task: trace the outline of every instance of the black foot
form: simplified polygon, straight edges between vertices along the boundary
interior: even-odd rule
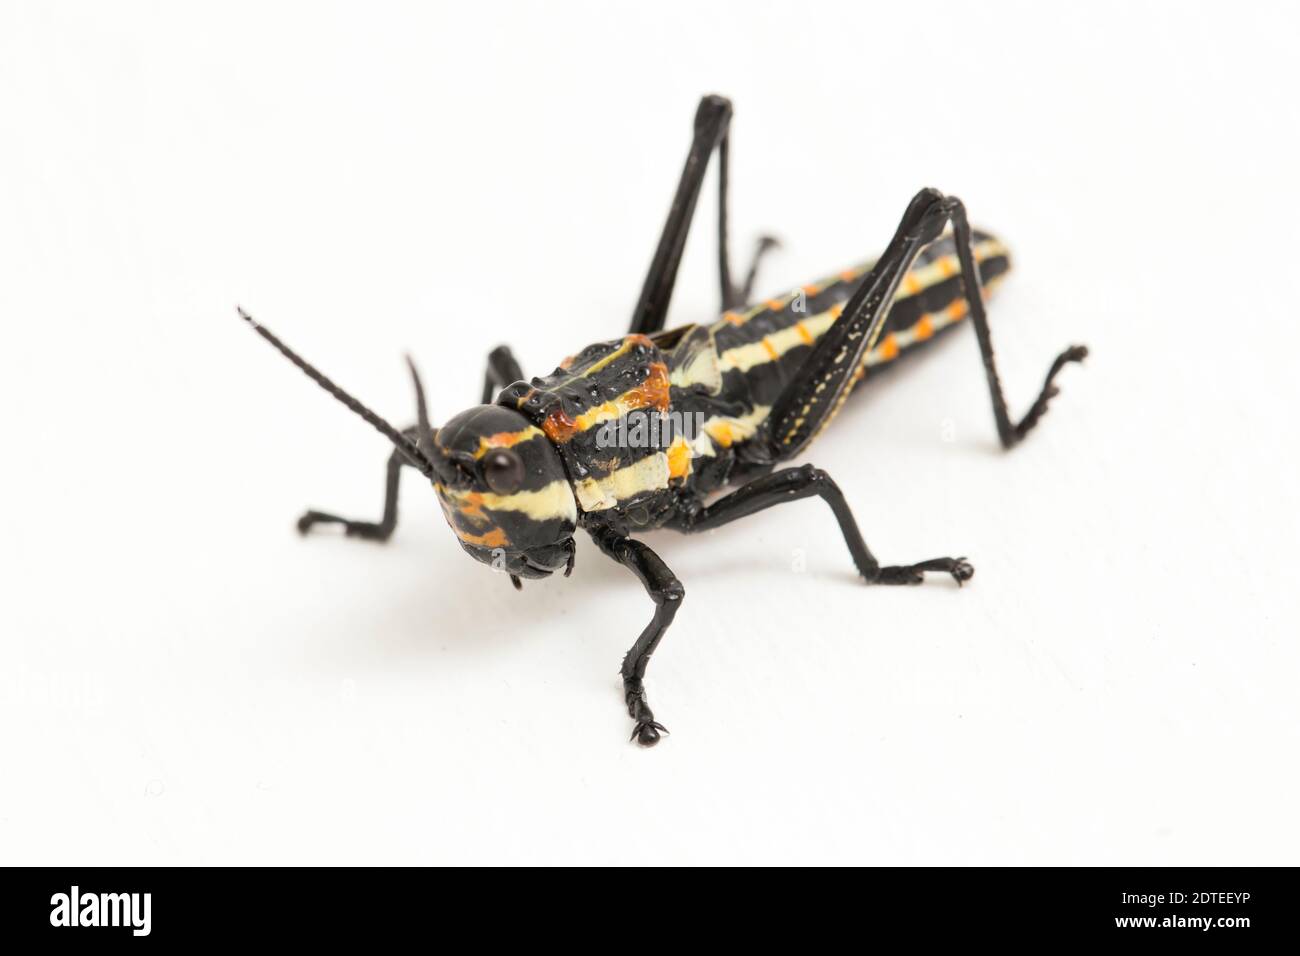
[[[315,524],[342,524],[348,537],[357,537],[368,540],[386,541],[391,532],[378,523],[353,521],[330,514],[314,511],[307,511],[297,520],[297,528],[300,534],[307,534]]]
[[[890,566],[879,568],[868,580],[872,583],[891,585],[913,585],[922,583],[925,572],[948,572],[959,586],[973,577],[975,568],[964,558],[939,558],[907,566]]]
[[[668,729],[656,720],[645,698],[644,688],[639,680],[624,680],[625,696],[629,714],[636,722],[629,741],[636,740],[640,745],[648,747],[653,746],[659,742],[661,734],[669,734]]]
[[[1051,367],[1039,396],[1024,417],[1015,427],[1013,440],[1007,445],[1018,443],[1032,429],[1047,410],[1050,400],[1058,394],[1059,390],[1053,383],[1056,376],[1067,364],[1084,361],[1088,354],[1088,347],[1081,345],[1073,345],[1057,356]]]
[[[629,740],[635,740],[643,746],[654,746],[660,739],[660,734],[670,733],[663,725],[655,721],[638,721]]]

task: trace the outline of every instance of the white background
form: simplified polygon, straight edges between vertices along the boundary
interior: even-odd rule
[[[402,5],[388,4],[5,4],[0,10],[0,389],[5,448],[0,516],[0,863],[717,862],[1252,864],[1297,862],[1296,396],[1297,15],[1283,4],[965,4]],[[400,530],[387,547],[292,530],[304,506],[377,517],[388,446],[240,325],[239,301],[357,395],[402,425],[413,415],[402,350],[423,363],[436,421],[476,400],[486,351],[509,341],[531,375],[625,328],[685,153],[697,96],[715,90],[735,99],[732,206],[737,265],[762,230],[782,236],[763,291],[786,289],[879,251],[915,189],[931,184],[964,197],[975,221],[1007,238],[1017,265],[993,304],[994,338],[1013,409],[1025,409],[1054,353],[1075,340],[1092,346],[1037,431],[1010,455],[998,450],[976,346],[967,328],[854,400],[808,456],[839,479],[874,550],[890,563],[963,553],[978,567],[970,587],[870,588],[858,583],[829,511],[815,500],[774,510],[698,539],[649,536],[688,587],[687,602],[649,669],[650,701],[673,734],[652,752],[629,745],[616,666],[652,610],[636,581],[581,539],[575,576],[527,586],[522,594],[461,553],[428,492],[408,475]],[[709,197],[690,242],[672,320],[706,320],[716,310]]]

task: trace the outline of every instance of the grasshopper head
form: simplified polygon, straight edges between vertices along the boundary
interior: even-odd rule
[[[475,558],[517,578],[540,578],[571,566],[574,552],[573,535],[577,519],[577,505],[558,453],[543,432],[515,410],[495,405],[480,405],[454,416],[432,437],[436,475],[434,486],[442,510],[463,548]]]
[[[330,380],[240,308],[241,318],[310,378],[389,439],[407,461],[431,481],[446,518],[465,550],[477,559],[509,574],[517,588],[522,577],[542,578],[564,567],[566,575],[572,570],[577,506],[559,455],[544,433],[515,410],[495,405],[481,405],[455,416],[437,431],[430,425],[422,385],[414,364],[407,358],[416,394],[417,426],[403,431],[397,429]]]

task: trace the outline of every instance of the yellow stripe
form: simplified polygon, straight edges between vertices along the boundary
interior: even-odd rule
[[[563,385],[588,376],[604,368],[629,352],[634,345],[644,345],[653,348],[653,343],[647,336],[636,334],[625,336],[620,346],[602,358],[578,372],[552,382],[547,389],[548,393],[554,391]],[[520,396],[516,404],[521,408],[537,392],[534,388]],[[567,371],[576,356],[570,356],[561,363],[561,368]]]
[[[776,360],[797,346],[806,345],[822,336],[842,313],[842,306],[836,307],[771,334],[758,342],[734,347],[721,353],[718,366],[723,373],[732,369],[745,372],[759,365]],[[955,299],[943,312],[924,316],[911,328],[895,333],[894,340],[899,350],[930,337],[935,332],[964,317],[967,310],[965,298]],[[865,364],[872,365],[887,361],[898,353],[891,347],[884,342],[868,353]],[[999,276],[984,285],[986,292],[994,287],[1003,277]]]
[[[480,436],[479,446],[474,453],[474,459],[480,459],[490,450],[496,448],[507,448],[545,434],[535,426],[530,425],[520,431],[499,433],[488,436]]]
[[[752,411],[742,417],[716,416],[707,419],[702,426],[706,441],[697,440],[694,446],[697,455],[712,455],[714,449],[701,447],[710,439],[724,447],[728,447],[732,444],[752,437],[771,411],[771,406],[756,406]]]
[[[890,361],[909,346],[932,337],[934,333],[963,319],[968,313],[968,307],[964,298],[955,300],[941,313],[924,315],[912,326],[888,336],[878,347],[867,353],[863,366],[874,366]],[[986,294],[1002,280],[1001,275],[984,284]]]
[[[666,489],[669,485],[670,467],[667,453],[661,452],[642,459],[635,463],[616,470],[604,478],[590,478],[577,482],[574,487],[578,504],[587,512],[609,509],[644,492]]]
[[[605,367],[629,351],[633,344],[635,336],[628,336],[623,342],[621,346],[593,364],[583,369],[580,375],[584,377],[589,375]]]
[[[579,507],[588,512],[609,509],[640,494],[668,488],[670,480],[691,473],[691,458],[715,455],[714,442],[725,447],[752,437],[771,411],[770,406],[759,406],[744,416],[713,416],[702,424],[703,433],[690,443],[678,436],[667,453],[661,452],[619,469],[604,478],[590,478],[576,483],[574,489]]]
[[[794,348],[807,343],[804,334],[814,339],[825,333],[842,309],[832,309],[806,319],[795,325],[775,332],[758,342],[735,347],[725,351],[720,355],[719,366],[722,372],[734,369],[744,372],[758,365],[776,360]]]
[[[926,265],[914,268],[905,275],[895,301],[899,301],[921,293],[927,289],[957,274],[960,270],[959,259],[955,254],[948,254]],[[756,315],[772,308],[779,309],[789,302],[789,297],[761,303],[744,314],[728,313],[717,324],[743,325]],[[804,288],[817,287],[823,289],[829,285],[856,280],[873,268],[873,262],[844,270],[835,276],[811,284]],[[974,260],[978,263],[990,258],[1009,255],[1006,245],[995,239],[988,239],[976,244],[973,248]]]
[[[546,416],[542,428],[548,438],[555,443],[564,443],[570,441],[578,434],[604,422],[620,418],[630,411],[651,408],[667,411],[670,404],[670,376],[665,362],[651,362],[647,368],[647,374],[642,382],[619,395],[573,418],[569,417],[562,404],[557,404]]]
[[[670,375],[670,385],[679,388],[688,388],[701,384],[709,394],[718,394],[722,385],[721,374],[718,364],[718,355],[711,337],[706,347],[702,347],[683,365],[673,369]]]
[[[466,501],[467,496],[473,495],[478,506],[489,510],[519,512],[534,520],[565,519],[576,522],[577,512],[573,494],[567,482],[562,480],[557,480],[537,490],[521,491],[503,495],[492,492],[481,492],[450,488],[440,483],[435,486],[438,493],[458,508]]]

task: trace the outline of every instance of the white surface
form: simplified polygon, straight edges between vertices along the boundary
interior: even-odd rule
[[[447,5],[5,5],[0,13],[0,304],[5,463],[0,518],[0,863],[446,862],[1297,863],[1296,434],[1296,14],[1283,5],[1017,5],[795,4],[638,8]],[[886,589],[858,585],[829,511],[815,501],[778,509],[701,539],[651,536],[689,594],[649,673],[650,701],[674,734],[653,752],[630,747],[615,668],[651,610],[637,583],[581,539],[574,578],[528,585],[523,595],[461,554],[429,495],[408,477],[400,530],[388,547],[292,531],[303,506],[377,516],[387,447],[238,323],[239,301],[362,399],[402,423],[413,412],[401,351],[423,362],[437,419],[474,401],[488,348],[509,341],[531,374],[625,327],[678,173],[698,95],[712,90],[735,99],[732,200],[738,263],[760,230],[785,238],[763,285],[777,291],[879,250],[915,189],[929,183],[966,198],[975,221],[1005,236],[1018,259],[992,310],[1002,374],[1016,412],[1025,409],[1055,351],[1076,340],[1093,347],[1029,442],[1008,456],[999,452],[970,329],[853,403],[809,455],[844,486],[871,546],[888,562],[965,553],[978,567],[973,585]],[[673,309],[679,323],[714,311],[711,198],[703,201]]]

